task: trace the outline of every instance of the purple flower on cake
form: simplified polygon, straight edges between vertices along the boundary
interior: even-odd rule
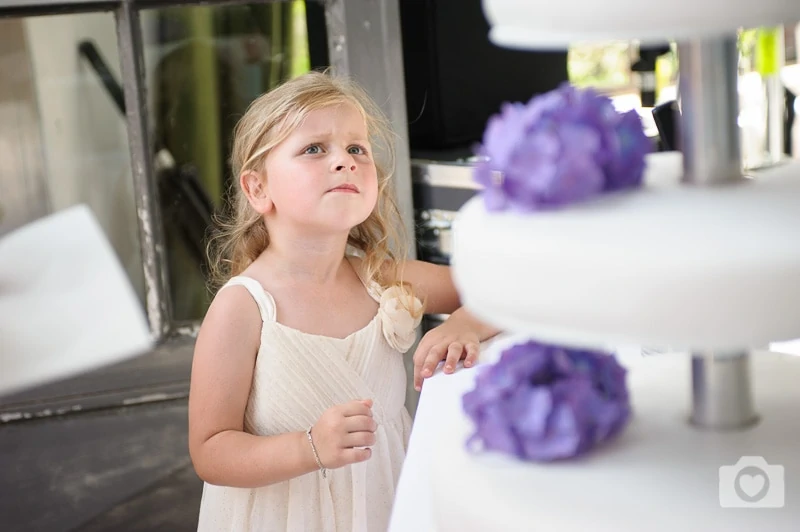
[[[481,442],[483,449],[503,452],[524,460],[547,461],[576,457],[585,453],[595,446],[617,435],[628,422],[631,412],[626,382],[626,371],[612,355],[597,352],[568,349],[530,341],[512,346],[503,352],[498,362],[483,369],[477,376],[475,388],[463,396],[463,406],[467,415],[475,423],[476,429],[468,444],[472,447]]]
[[[591,89],[580,89],[565,83],[557,89],[533,98],[526,104],[516,103],[504,104],[499,114],[490,118],[477,154],[480,159],[475,168],[475,180],[484,186],[483,197],[488,210],[517,209],[525,212],[557,207],[585,200],[601,193],[636,187],[641,184],[645,166],[645,155],[653,149],[636,111],[621,113],[615,109],[610,99]]]

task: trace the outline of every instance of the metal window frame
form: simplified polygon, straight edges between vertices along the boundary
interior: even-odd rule
[[[225,4],[230,5],[254,3],[268,3],[279,2],[285,0],[0,0],[0,17],[15,16],[51,15],[86,12],[111,11],[119,9],[123,4],[127,4],[135,10],[194,5],[216,5]]]
[[[176,6],[260,3],[272,3],[280,0],[0,0],[0,18],[94,12],[114,11],[119,48],[119,55],[126,108],[126,115],[146,296],[146,309],[152,335],[159,343],[175,332],[171,306],[162,216],[155,177],[152,145],[150,141],[144,71],[142,30],[140,22],[140,10]],[[324,2],[329,44],[329,61],[334,71],[357,79],[384,110],[395,131],[396,170],[394,180],[397,201],[409,238],[414,239],[414,220],[400,25],[399,0],[306,0]],[[411,245],[409,251],[413,259],[415,246]]]

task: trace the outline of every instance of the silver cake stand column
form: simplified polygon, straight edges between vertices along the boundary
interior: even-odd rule
[[[684,41],[678,44],[679,62],[679,92],[682,112],[679,127],[684,168],[683,180],[687,185],[710,186],[735,186],[743,181],[738,118],[738,52],[736,35]],[[754,409],[751,386],[749,350],[731,353],[699,352],[692,353],[692,423],[700,427],[719,430],[743,428],[756,422],[758,418]]]

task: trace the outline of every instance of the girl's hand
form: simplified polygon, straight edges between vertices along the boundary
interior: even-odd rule
[[[311,430],[311,436],[323,466],[327,469],[333,469],[354,463],[365,461],[371,457],[371,449],[367,448],[375,443],[375,432],[377,425],[372,416],[372,400],[356,400],[332,407],[325,411]]]
[[[449,374],[454,372],[458,361],[464,359],[464,367],[472,367],[478,360],[481,338],[478,327],[454,313],[441,325],[429,331],[421,340],[413,357],[414,365],[414,386],[417,391],[421,390],[423,379],[431,376],[440,362],[445,359],[444,372]]]
[[[417,391],[421,390],[423,380],[431,376],[440,362],[445,359],[444,372],[449,374],[455,370],[457,362],[463,359],[465,367],[470,367],[477,363],[480,349],[480,343],[487,340],[500,333],[499,330],[485,324],[473,317],[467,310],[462,307],[453,312],[444,323],[428,332],[421,340],[413,357],[414,365],[414,384]]]

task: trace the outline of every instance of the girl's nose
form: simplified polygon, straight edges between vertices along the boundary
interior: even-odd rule
[[[349,171],[353,172],[356,170],[356,166],[354,158],[348,153],[344,153],[335,159],[334,164],[334,171],[339,172],[349,169]]]

